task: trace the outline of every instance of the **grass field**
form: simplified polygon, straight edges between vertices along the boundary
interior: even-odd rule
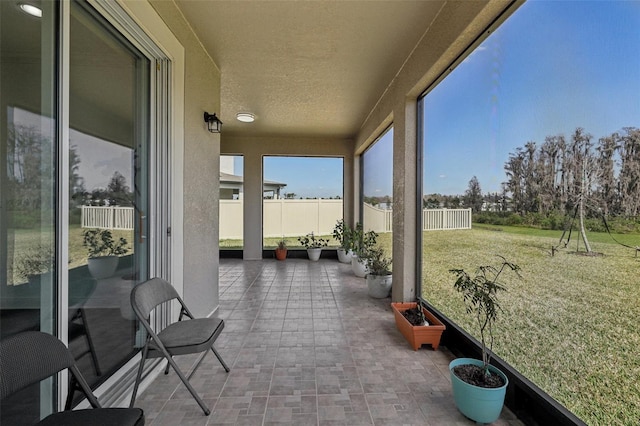
[[[615,244],[607,234],[588,234],[593,250],[602,254],[598,257],[575,254],[577,234],[573,234],[571,243],[552,257],[550,247],[557,244],[561,233],[521,228],[484,227],[472,230],[424,232],[423,296],[444,313],[469,331],[475,330],[470,317],[465,313],[460,295],[453,291],[453,275],[447,271],[452,268],[463,268],[472,273],[477,265],[496,264],[498,253],[522,267],[522,279],[507,276],[508,292],[500,294],[503,313],[497,326],[495,352],[548,393],[590,425],[640,425],[640,297],[639,280],[640,258],[635,256],[635,251]],[[640,235],[616,235],[617,240],[633,246],[640,245]]]

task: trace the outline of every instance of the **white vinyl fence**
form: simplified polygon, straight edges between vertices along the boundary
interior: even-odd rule
[[[440,230],[472,229],[472,218],[471,209],[424,209],[422,215],[423,231]]]
[[[392,232],[392,217],[393,211],[389,209],[380,209],[364,202],[363,215],[364,230],[367,231],[372,230],[378,233]]]
[[[134,207],[123,207],[113,206],[109,207],[99,206],[82,206],[81,221],[82,228],[96,228],[109,229],[130,230],[134,229]]]
[[[264,237],[300,236],[313,232],[318,235],[330,235],[337,221],[343,217],[343,201],[322,199],[306,200],[264,200],[263,223]],[[125,230],[134,229],[134,207],[108,207],[82,206],[82,227],[87,228],[121,229]],[[423,231],[440,230],[471,229],[472,219],[471,209],[424,209],[422,215]],[[220,200],[220,210],[219,219],[220,239],[243,239],[243,200]],[[365,203],[363,213],[365,228],[379,233],[392,232],[392,210],[377,208]]]

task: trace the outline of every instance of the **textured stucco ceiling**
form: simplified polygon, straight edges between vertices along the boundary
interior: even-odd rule
[[[221,116],[226,134],[251,136],[262,135],[332,137],[353,137],[441,8],[443,1],[229,1],[175,0],[177,4],[221,72]],[[248,110],[256,115],[256,121],[250,125],[235,120],[235,113]]]

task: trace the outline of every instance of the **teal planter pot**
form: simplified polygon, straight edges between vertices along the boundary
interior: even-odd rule
[[[490,371],[499,375],[503,378],[505,382],[504,386],[497,388],[485,388],[472,385],[465,382],[453,373],[453,368],[459,365],[470,364],[482,366],[482,361],[476,359],[466,358],[459,358],[452,361],[449,365],[454,399],[457,407],[461,413],[470,419],[480,423],[492,423],[498,419],[502,410],[508,384],[508,380],[505,374],[493,366],[489,366]]]

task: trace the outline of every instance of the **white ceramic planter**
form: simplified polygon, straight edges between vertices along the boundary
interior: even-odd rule
[[[351,261],[353,253],[351,250],[347,251],[346,252],[344,248],[338,248],[337,251],[338,258],[339,262],[344,263],[351,263]]]
[[[322,250],[322,248],[309,248],[308,250],[307,248],[308,257],[310,261],[318,261],[320,257]]]
[[[351,261],[352,269],[353,273],[358,277],[364,278],[365,277],[367,273],[367,269],[366,262],[359,259],[357,255],[353,254]]]
[[[119,256],[100,256],[102,257],[90,258],[88,260],[88,267],[89,271],[93,278],[98,279],[102,279],[110,277],[114,275],[118,265]]]
[[[368,288],[368,295],[371,297],[380,299],[388,297],[392,287],[392,275],[376,275],[368,274],[366,277],[366,281]]]

